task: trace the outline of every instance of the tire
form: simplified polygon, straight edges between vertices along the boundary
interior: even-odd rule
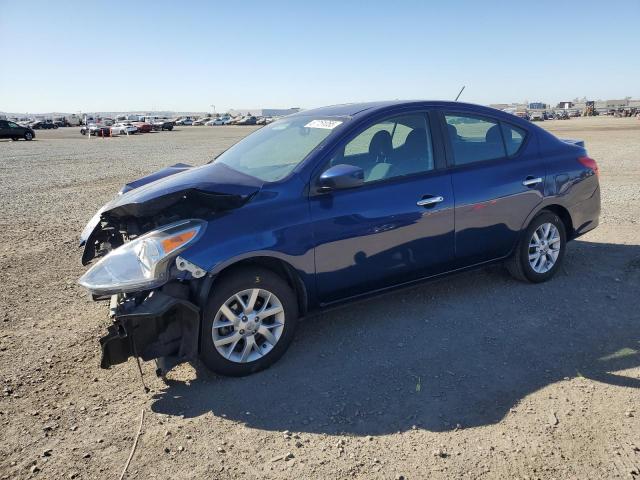
[[[298,308],[295,294],[285,280],[271,270],[259,267],[241,267],[221,277],[213,288],[203,312],[200,348],[200,358],[209,369],[221,375],[237,377],[248,375],[267,368],[282,356],[292,341],[297,324]],[[240,302],[235,302],[234,297],[236,293],[243,293],[243,301],[250,305],[250,296],[253,291],[259,292],[254,301],[254,308],[242,311]],[[240,338],[234,342],[228,341],[217,348],[214,343],[214,336],[220,341],[232,338]],[[226,305],[233,318],[233,325],[220,310]],[[263,307],[278,313],[259,319]],[[273,333],[271,343],[260,332],[266,330]],[[258,333],[252,335],[241,336],[252,329]],[[243,363],[242,359],[248,347],[247,358]],[[226,324],[214,330],[214,320],[217,325]],[[253,321],[260,320],[259,328]],[[274,329],[273,325],[284,325]],[[261,353],[265,348],[267,353]]]
[[[23,136],[23,138],[27,141],[31,141],[33,138],[33,134],[30,132],[25,132]]]
[[[86,136],[86,131],[85,129],[81,129],[80,133],[84,136],[85,134]]]
[[[538,283],[546,281],[552,278],[560,267],[566,251],[566,230],[563,222],[558,216],[551,212],[544,210],[532,220],[522,236],[512,255],[506,263],[507,269],[515,279],[525,282]],[[552,228],[549,228],[549,239],[544,240],[544,226],[552,225],[557,233],[557,240]],[[535,247],[534,233],[543,242],[541,247]],[[540,255],[540,251],[546,252]]]

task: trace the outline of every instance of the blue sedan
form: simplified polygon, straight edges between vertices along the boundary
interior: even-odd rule
[[[156,361],[160,373],[180,362],[200,358],[209,368],[223,375],[243,376],[267,367],[279,358],[291,343],[299,317],[328,306],[451,273],[501,261],[517,280],[535,283],[550,280],[559,269],[569,241],[597,227],[600,208],[598,167],[579,140],[562,140],[528,122],[501,111],[459,102],[397,101],[332,106],[305,111],[281,119],[252,133],[209,163],[196,168],[181,163],[127,184],[116,198],[98,211],[82,232],[83,263],[96,262],[79,281],[98,300],[111,299],[113,323],[101,340],[103,368],[124,362],[130,357]]]

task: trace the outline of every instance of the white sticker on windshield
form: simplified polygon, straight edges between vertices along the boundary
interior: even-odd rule
[[[313,120],[304,126],[308,128],[333,129],[343,123],[342,121],[334,120],[326,120],[316,119],[318,120]]]

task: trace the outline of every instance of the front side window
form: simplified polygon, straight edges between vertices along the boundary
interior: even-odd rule
[[[331,159],[331,164],[347,164],[361,167],[365,173],[365,182],[370,182],[429,171],[434,169],[434,163],[433,150],[429,126],[426,115],[420,113],[394,117],[378,122],[366,129],[351,140]]]
[[[17,124],[12,122],[8,122],[8,126],[11,128],[19,128],[19,124],[18,126]]]
[[[333,130],[339,127],[345,120],[341,118],[315,118],[308,116],[295,116],[274,122],[258,130],[236,144],[216,158],[215,162],[220,162],[235,170],[267,182],[273,182],[285,178],[316,147],[331,134]]]
[[[445,117],[448,134],[453,150],[455,164],[460,165],[502,158],[507,156],[500,126],[497,121],[470,115],[454,115],[446,114]]]

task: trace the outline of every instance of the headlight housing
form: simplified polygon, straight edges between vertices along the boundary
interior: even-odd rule
[[[96,295],[107,295],[132,292],[156,288],[169,280],[169,268],[172,260],[175,256],[200,238],[206,227],[206,222],[199,220],[192,219],[169,224],[142,236],[117,248],[108,254],[87,271],[79,280],[79,284],[86,288]]]

